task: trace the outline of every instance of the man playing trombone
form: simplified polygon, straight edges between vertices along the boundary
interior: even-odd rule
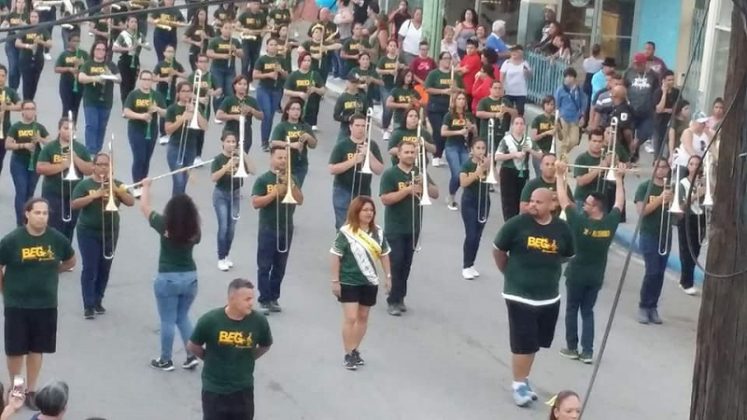
[[[339,229],[345,222],[349,205],[354,198],[361,195],[371,196],[371,188],[372,174],[380,175],[384,171],[383,158],[377,143],[367,135],[371,122],[363,114],[355,114],[351,117],[350,126],[350,135],[348,139],[336,143],[331,153],[328,167],[330,172],[334,177],[332,198],[335,217],[335,228]]]
[[[169,107],[166,112],[166,118],[165,130],[169,138],[167,153],[168,166],[171,171],[192,165],[195,159],[196,139],[198,132],[206,130],[208,122],[201,112],[197,111],[199,96],[188,82],[180,82],[177,86],[177,102]],[[188,179],[188,172],[182,172],[173,175],[172,196],[185,193]]]
[[[529,207],[531,196],[533,191],[539,188],[546,188],[554,194],[554,199],[552,205],[552,213],[557,216],[561,210],[558,206],[556,186],[556,164],[557,160],[555,154],[545,153],[540,160],[540,174],[535,178],[527,182],[522,189],[520,199],[520,213],[526,213]],[[569,197],[572,196],[570,187],[566,186],[566,193]]]
[[[278,302],[280,295],[280,287],[284,277],[293,235],[293,216],[296,206],[303,204],[304,196],[292,174],[292,163],[288,160],[289,152],[287,147],[272,147],[270,151],[270,170],[256,178],[252,191],[252,206],[259,211],[259,220],[257,254],[257,279],[260,295],[258,299],[261,311],[267,314],[271,312],[282,312]]]
[[[93,168],[91,157],[83,144],[75,141],[75,132],[74,122],[65,117],[58,122],[58,138],[48,143],[40,152],[36,167],[36,172],[44,177],[42,185],[42,197],[49,202],[49,225],[64,234],[71,243],[79,212],[72,209],[71,200],[72,192],[81,179],[79,173],[88,176],[92,174]]]
[[[427,176],[424,161],[425,150],[422,143],[403,142],[398,145],[398,164],[384,171],[380,183],[380,197],[385,209],[385,238],[389,242],[391,251],[390,256],[392,280],[390,293],[387,299],[389,315],[399,316],[408,310],[404,301],[407,291],[407,284],[414,253],[417,249],[422,226],[422,206],[430,204],[430,199],[437,199],[439,195],[438,189],[431,179],[427,179],[427,187],[424,187],[424,180]],[[416,167],[416,161],[420,162]]]

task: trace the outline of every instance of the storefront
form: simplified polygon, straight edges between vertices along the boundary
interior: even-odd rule
[[[698,109],[702,109],[708,112],[714,99],[718,97],[723,97],[724,93],[727,72],[725,67],[730,53],[731,19],[733,4],[731,0],[711,0],[705,26],[701,53],[702,55],[699,78],[697,100],[695,100]],[[696,9],[705,10],[707,0],[696,0]]]

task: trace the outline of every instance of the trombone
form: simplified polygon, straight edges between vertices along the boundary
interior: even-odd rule
[[[187,137],[189,133],[189,130],[200,130],[198,121],[199,103],[202,83],[202,72],[200,69],[196,69],[193,81],[193,85],[194,107],[189,125],[183,123],[181,128],[178,153],[177,156],[177,166],[183,166],[187,147]],[[185,107],[185,113],[186,111],[186,105]]]
[[[616,152],[618,132],[618,121],[617,117],[612,117],[610,123],[610,127],[612,130],[612,143],[609,149],[609,153],[611,154],[610,167],[607,172],[605,178],[606,181],[615,182],[616,180],[615,172],[616,164]]]
[[[104,183],[104,187],[108,189],[108,194],[106,205],[102,209],[102,247],[103,257],[107,260],[113,260],[115,251],[114,250],[115,223],[118,211],[118,207],[114,198],[114,183],[113,170],[114,160],[113,145],[114,135],[113,132],[108,146],[109,152],[109,168],[106,182]],[[110,213],[110,228],[111,250],[107,253],[106,240],[106,214]]]
[[[5,137],[4,132],[5,115],[6,111],[5,106],[7,105],[6,96],[6,92],[4,87],[0,93],[0,140],[4,140]]]
[[[61,188],[61,218],[63,222],[70,222],[72,219],[72,215],[73,211],[71,206],[72,202],[71,195],[72,197],[73,182],[80,179],[76,172],[75,165],[75,156],[74,147],[76,127],[72,117],[72,111],[68,109],[68,123],[72,125],[71,129],[72,133],[68,148],[68,157],[70,164],[67,174],[64,177],[60,176]],[[67,181],[67,189],[68,193],[67,206],[65,202],[65,181]],[[64,154],[64,149],[61,148],[61,153]]]
[[[423,213],[422,206],[429,206],[433,204],[428,193],[427,156],[424,141],[421,135],[422,129],[422,120],[423,106],[420,110],[416,139],[417,143],[417,154],[415,166],[418,170],[411,171],[411,183],[414,184],[417,182],[417,177],[416,172],[419,172],[420,183],[422,184],[422,191],[418,205],[420,209],[416,211],[415,197],[411,198],[412,208],[412,225],[413,235],[416,231],[416,214],[418,217],[418,232],[422,231]],[[420,235],[417,241],[413,243],[413,251],[419,251],[423,248],[420,243]]]
[[[233,220],[238,221],[240,218],[240,211],[234,211],[235,206],[234,188],[235,182],[239,182],[239,188],[241,187],[242,183],[241,179],[247,178],[248,174],[245,167],[244,155],[245,129],[245,117],[242,113],[239,118],[239,142],[236,148],[233,150],[231,158],[234,169],[230,181],[231,198],[230,203],[230,213]],[[234,164],[238,159],[238,164],[234,166]]]
[[[372,139],[372,132],[373,126],[372,122],[373,112],[373,108],[369,107],[366,114],[366,136],[364,141],[365,143],[365,157],[359,172],[357,163],[353,168],[353,181],[351,191],[351,200],[359,195],[362,187],[363,179],[362,175],[358,183],[357,194],[356,193],[356,177],[360,174],[372,174],[370,163],[370,146]]]
[[[488,129],[486,155],[484,158],[487,158],[489,165],[488,172],[484,179],[480,179],[481,183],[493,185],[497,184],[498,182],[495,176],[495,156],[493,152],[495,137],[494,129],[495,125],[495,121],[493,117],[488,120]],[[488,208],[489,202],[488,198],[489,190],[481,185],[478,189],[478,201],[477,205],[478,209],[477,215],[479,223],[483,224],[486,223],[488,216]],[[485,201],[484,205],[481,201]],[[483,194],[486,197],[483,199]]]
[[[680,171],[680,167],[678,164],[675,177],[676,177],[672,202],[668,209],[664,200],[662,204],[658,248],[659,255],[663,256],[667,255],[672,233],[671,232],[672,214],[682,214],[683,211],[679,202],[679,196],[680,184],[679,179]],[[664,192],[668,191],[672,188],[669,184],[670,179],[664,178]]]
[[[286,135],[286,149],[287,151],[285,176],[287,186],[284,198],[279,203],[276,198],[276,229],[277,235],[276,246],[276,250],[281,253],[287,253],[289,250],[289,228],[288,224],[289,206],[291,204],[297,204],[297,200],[293,196],[292,191],[293,187],[291,155],[290,150],[290,137]],[[285,203],[284,210],[285,214],[284,239],[283,247],[280,243],[280,205]],[[279,171],[276,175],[276,184],[280,184],[282,180]]]
[[[708,242],[708,227],[710,223],[710,218],[714,203],[711,184],[711,175],[712,157],[709,151],[707,152],[704,159],[704,165],[702,178],[700,178],[700,183],[703,183],[705,191],[702,203],[700,205],[704,212],[704,221],[702,222],[706,225],[701,228],[701,223],[698,224],[699,232],[699,239],[701,244],[704,244]]]

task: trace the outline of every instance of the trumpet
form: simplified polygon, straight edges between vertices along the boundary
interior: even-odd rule
[[[71,129],[72,133],[70,143],[68,147],[68,157],[70,164],[67,174],[63,177],[60,178],[62,195],[61,193],[61,208],[62,220],[69,223],[72,219],[72,214],[71,199],[68,198],[67,206],[65,202],[65,181],[67,181],[68,197],[72,196],[72,187],[73,181],[77,181],[81,178],[77,174],[75,167],[75,151],[74,153],[75,132],[76,128],[72,118],[72,111],[68,110],[68,116],[69,122],[72,126]],[[62,154],[66,154],[63,148],[61,149]]]
[[[118,213],[118,207],[115,201],[114,194],[114,179],[113,174],[114,158],[113,147],[114,135],[113,132],[108,146],[110,159],[109,168],[106,181],[102,187],[108,189],[106,205],[102,207],[102,250],[103,256],[106,260],[110,260],[114,258],[114,249],[113,242],[115,234],[115,229],[116,213]],[[110,214],[110,236],[112,245],[111,250],[107,251],[106,230],[106,213]]]
[[[231,189],[230,213],[233,220],[240,220],[240,212],[234,210],[235,207],[238,208],[235,203],[236,199],[234,192],[234,183],[239,181],[239,189],[243,183],[241,180],[248,177],[245,164],[244,149],[245,134],[244,130],[245,122],[245,117],[241,114],[239,122],[239,145],[233,151],[231,157],[233,169],[230,181],[231,181],[230,191]]]

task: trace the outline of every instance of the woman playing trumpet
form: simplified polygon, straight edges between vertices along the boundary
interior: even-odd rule
[[[682,267],[680,277],[680,287],[687,295],[694,295],[698,292],[694,285],[694,271],[701,249],[702,241],[705,237],[707,219],[702,204],[705,190],[703,181],[708,179],[698,170],[701,163],[701,157],[697,155],[691,155],[687,163],[687,176],[680,179],[679,197],[677,197],[684,210],[689,204],[690,210],[677,223],[679,247],[679,255]],[[692,195],[688,195],[692,187]]]
[[[296,98],[292,98],[285,105],[282,117],[281,122],[275,126],[271,135],[270,147],[274,146],[283,147],[288,146],[290,151],[289,159],[292,165],[292,173],[297,180],[299,187],[302,187],[308,171],[309,162],[308,157],[308,150],[316,148],[317,140],[312,131],[311,126],[300,120],[303,106],[303,100]]]
[[[537,146],[526,133],[526,125],[523,117],[517,115],[513,120],[510,130],[499,143],[498,149],[495,153],[495,160],[502,162],[500,172],[500,179],[501,199],[504,222],[519,213],[520,207],[520,195],[527,181],[529,174],[529,161],[530,155],[541,159],[541,152]]]
[[[447,204],[449,209],[455,211],[458,209],[455,199],[455,195],[460,185],[460,171],[462,167],[468,159],[468,146],[473,135],[476,135],[476,129],[475,120],[470,111],[467,96],[464,92],[460,92],[456,95],[448,113],[444,116],[443,124],[440,128],[441,134],[445,139],[445,151],[446,159],[449,165],[451,175],[449,183],[449,194],[447,198]]]
[[[303,101],[302,114],[302,118],[313,130],[317,129],[319,106],[321,99],[326,92],[324,81],[319,72],[312,69],[312,56],[306,52],[300,52],[298,58],[298,70],[291,73],[285,82],[284,91],[285,96],[291,98],[298,98]]]
[[[388,142],[388,150],[392,160],[392,164],[395,165],[398,163],[398,158],[399,146],[402,142],[406,142],[424,146],[427,153],[434,153],[436,149],[431,136],[425,127],[425,121],[420,119],[419,110],[411,106],[406,112],[403,120],[399,127],[392,134]],[[417,137],[420,132],[420,138]]]
[[[197,132],[206,130],[208,122],[202,114],[198,111],[196,119],[199,130],[189,128],[193,119],[197,103],[193,97],[193,88],[188,82],[180,82],[177,86],[177,102],[166,109],[165,122],[165,129],[169,139],[167,153],[168,166],[171,171],[192,165],[195,158],[196,148],[196,138]],[[185,193],[188,179],[188,172],[173,174],[172,196]]]
[[[90,154],[95,154],[101,150],[113,102],[113,85],[122,79],[114,74],[118,72],[117,67],[106,59],[107,51],[107,42],[103,40],[98,40],[93,43],[90,55],[91,59],[85,62],[78,72],[78,81],[83,87],[83,100],[86,126],[85,127],[85,144]]]
[[[463,262],[462,275],[464,279],[471,280],[480,275],[474,267],[476,257],[484,227],[489,216],[490,204],[489,184],[485,182],[491,163],[485,140],[477,137],[472,143],[470,151],[470,158],[462,164],[459,175],[459,182],[463,190],[461,201],[461,214],[465,230],[465,237],[463,245]]]
[[[256,99],[248,95],[249,85],[249,78],[245,75],[238,75],[233,81],[233,89],[234,95],[227,97],[221,104],[216,114],[216,119],[225,123],[224,132],[229,131],[235,133],[239,133],[239,123],[241,115],[245,115],[244,130],[245,133],[244,150],[247,154],[252,146],[252,118],[259,120],[263,120],[263,114]]]
[[[72,209],[80,211],[77,228],[77,237],[82,263],[81,286],[85,319],[91,319],[106,312],[102,303],[107,284],[119,233],[119,211],[104,211],[110,199],[117,208],[121,203],[129,207],[134,206],[134,198],[119,180],[111,179],[113,171],[109,154],[99,152],[94,158],[93,174],[79,183],[72,193]]]
[[[157,64],[153,72],[154,79],[157,83],[155,90],[163,96],[167,108],[176,102],[177,90],[177,82],[187,79],[187,74],[183,66],[175,59],[175,50],[173,46],[167,45],[164,51],[164,60]],[[167,144],[169,139],[165,129],[165,119],[159,119],[159,144]]]
[[[53,227],[63,234],[71,241],[77,221],[79,211],[72,210],[71,201],[72,192],[79,182],[79,178],[75,180],[66,180],[68,171],[75,171],[76,175],[81,174],[87,176],[92,175],[93,169],[91,157],[83,144],[75,141],[73,122],[64,116],[58,123],[59,133],[57,139],[49,142],[40,152],[36,167],[36,172],[44,177],[42,188],[42,195],[49,203],[49,226]]]
[[[45,60],[44,54],[45,48],[52,48],[52,43],[49,32],[41,29],[37,29],[27,32],[15,39],[15,47],[20,51],[18,64],[22,75],[22,91],[24,100],[33,100],[37,90],[39,79],[43,69]],[[37,25],[39,22],[39,12],[32,10],[29,14],[29,25]]]

